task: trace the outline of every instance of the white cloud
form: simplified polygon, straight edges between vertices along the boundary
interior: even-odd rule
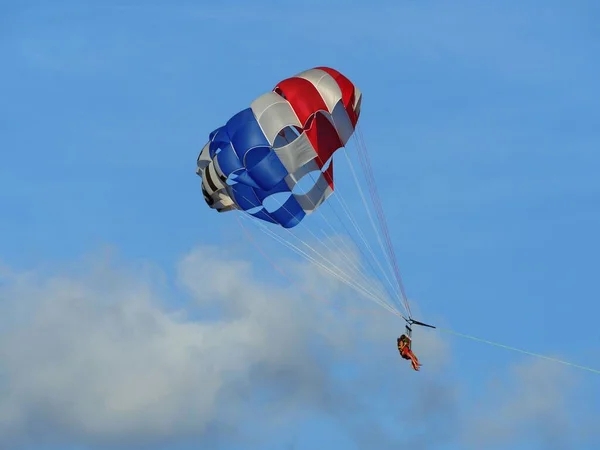
[[[75,274],[47,277],[3,271],[0,292],[2,314],[0,350],[4,399],[0,404],[0,438],[15,439],[43,426],[67,435],[113,440],[191,435],[202,436],[217,418],[232,424],[246,411],[254,392],[267,387],[279,391],[279,402],[270,406],[281,418],[300,408],[321,405],[329,392],[331,379],[327,368],[337,360],[351,355],[365,337],[360,328],[348,325],[348,321],[363,325],[373,345],[385,344],[385,357],[397,363],[393,346],[397,323],[383,316],[365,315],[364,320],[353,311],[335,312],[303,295],[255,281],[251,264],[214,248],[199,248],[183,258],[178,269],[180,286],[189,293],[200,318],[195,320],[180,311],[169,311],[166,300],[157,296],[161,286],[153,282],[154,274],[136,273],[110,263],[103,263]],[[312,348],[316,345],[327,354],[326,361]],[[217,308],[208,321],[203,314]],[[314,283],[316,274],[304,272]],[[227,408],[221,401],[227,397]],[[429,345],[435,351],[435,341]]]
[[[17,273],[5,267],[0,273],[0,448],[12,448],[24,440],[53,438],[59,442],[102,443],[104,448],[143,446],[189,436],[212,448],[214,438],[232,437],[247,440],[254,424],[264,431],[290,425],[308,412],[320,412],[337,420],[359,448],[396,448],[401,442],[418,449],[429,449],[457,439],[456,429],[461,420],[459,387],[446,379],[444,358],[450,350],[433,334],[420,331],[414,346],[426,367],[418,375],[396,354],[395,339],[401,325],[395,317],[365,309],[369,301],[358,300],[330,280],[319,284],[319,273],[305,267],[289,265],[300,283],[311,288],[326,287],[327,298],[342,297],[346,309],[337,309],[292,288],[280,287],[260,281],[249,262],[214,248],[202,247],[185,256],[178,266],[178,291],[169,293],[162,274],[147,268],[136,270],[105,259],[54,275]],[[536,366],[517,370],[516,381],[477,413],[477,443],[504,442],[522,438],[520,423],[544,426],[561,423],[570,386],[566,374]],[[185,311],[173,310],[171,298],[184,292],[190,299]],[[338,362],[351,370],[339,377]]]
[[[587,421],[579,421],[587,413],[585,403],[580,403],[578,398],[574,398],[578,387],[576,374],[564,366],[543,360],[529,360],[525,363],[512,367],[508,374],[503,372],[492,377],[488,385],[488,392],[478,400],[477,404],[464,424],[464,438],[474,449],[483,448],[505,448],[516,442],[529,442],[549,450],[564,450],[576,448],[584,448],[585,443],[600,442],[586,432]],[[597,416],[599,411],[590,412]]]

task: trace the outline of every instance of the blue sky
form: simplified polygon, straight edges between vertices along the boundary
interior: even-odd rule
[[[599,104],[600,8],[596,2],[510,2],[372,1],[371,5],[338,1],[289,3],[257,2],[117,2],[5,2],[0,8],[0,99],[0,210],[0,260],[11,274],[35,273],[41,278],[76,272],[82,260],[95,260],[110,247],[121,265],[145,264],[165,277],[159,289],[167,308],[177,306],[187,294],[178,288],[178,264],[197,247],[214,246],[242,255],[261,273],[255,277],[278,286],[283,283],[245,239],[233,215],[218,215],[204,206],[194,162],[209,133],[283,78],[317,65],[335,66],[359,86],[364,95],[361,121],[408,295],[424,318],[465,333],[600,368],[596,271],[600,249]],[[389,328],[383,367],[349,359],[350,370],[375,371],[388,383],[410,376],[415,391],[441,382],[444,392],[460,392],[451,404],[462,412],[488,406],[490,419],[515,431],[495,401],[489,383],[500,382],[515,399],[527,397],[512,382],[536,379],[529,371],[532,358],[445,335],[450,361],[433,375],[424,374],[422,383],[399,362],[393,348],[396,330]],[[388,446],[408,427],[425,426],[417,421],[390,425],[385,390],[370,393],[368,412],[341,418],[330,410],[307,408],[299,421],[285,424],[269,439],[257,438],[245,447],[222,441],[223,448],[361,448],[360,439],[347,430],[355,420],[390,428]],[[599,377],[550,365],[540,376],[574,383],[567,418],[578,426],[598,417]],[[63,433],[58,425],[54,431],[59,446],[112,449],[121,439],[98,430]],[[216,431],[198,436],[185,431],[147,442],[160,448],[193,448],[194,443],[223,434],[213,422]],[[511,433],[510,448],[535,449],[541,438],[533,431]],[[568,431],[566,448],[597,448],[600,437]],[[418,444],[427,449],[465,448],[451,431],[444,439]],[[8,305],[21,284],[10,278],[1,297]],[[22,436],[11,434],[9,442],[16,447]],[[48,448],[30,437],[30,448]],[[348,172],[338,171],[336,178],[349,179]],[[427,427],[437,419],[426,416]]]

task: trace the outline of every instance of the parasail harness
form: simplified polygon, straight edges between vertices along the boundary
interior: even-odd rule
[[[417,325],[431,328],[435,329],[437,327],[418,321],[417,321],[411,318],[406,319],[405,317],[405,321],[407,322],[406,327],[406,333],[405,333],[407,337],[411,338],[412,330],[411,324],[412,325]]]

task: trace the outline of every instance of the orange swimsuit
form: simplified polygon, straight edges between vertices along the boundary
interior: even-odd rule
[[[412,365],[413,369],[418,371],[420,365],[417,358],[412,351],[408,342],[406,341],[408,340],[400,339],[398,341],[398,349],[400,353],[402,358],[407,360],[411,360]]]

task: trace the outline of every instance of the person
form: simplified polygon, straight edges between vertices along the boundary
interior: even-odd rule
[[[418,359],[411,349],[411,339],[403,333],[397,340],[398,350],[402,358],[407,360],[411,360],[412,366],[415,371],[418,371],[421,365],[418,360]]]

